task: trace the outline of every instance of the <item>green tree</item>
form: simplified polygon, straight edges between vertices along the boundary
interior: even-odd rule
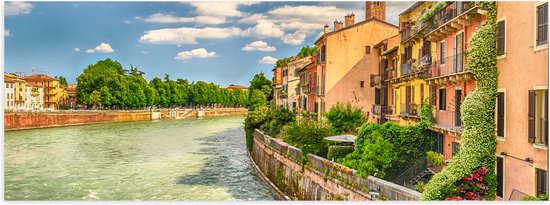
[[[101,93],[99,91],[95,90],[94,90],[90,96],[90,100],[89,103],[94,106],[99,105],[101,102]]]
[[[325,116],[332,126],[336,129],[337,133],[356,133],[355,129],[362,125],[365,121],[365,116],[363,112],[360,108],[351,106],[351,103],[342,104],[338,103],[332,106],[329,111],[325,113]]]
[[[370,175],[380,178],[384,178],[386,175],[387,168],[391,168],[398,156],[394,149],[394,145],[390,141],[385,139],[384,136],[377,131],[372,133],[371,132],[372,138],[364,141],[363,145],[360,149],[360,152],[354,152],[350,154],[343,158],[340,162],[344,165],[355,168],[358,172],[360,176],[366,177]]]

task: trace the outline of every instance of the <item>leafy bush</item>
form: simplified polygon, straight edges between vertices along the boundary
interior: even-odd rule
[[[416,189],[415,187],[416,191],[417,191],[422,193],[424,190],[425,184],[427,184],[423,181],[417,181],[416,185]]]
[[[424,128],[417,126],[400,126],[390,121],[381,125],[370,123],[365,124],[360,128],[359,133],[355,141],[356,150],[347,156],[344,161],[347,161],[346,165],[363,173],[364,176],[374,172],[371,170],[377,170],[383,172],[385,179],[391,179],[397,176],[410,167],[416,164],[418,160],[424,158],[426,153],[432,146],[434,139],[427,135]],[[380,152],[378,156],[374,155],[375,159],[373,159],[369,156],[362,156],[372,154],[371,148],[363,148],[366,146],[375,149],[380,148],[380,151],[374,151],[374,153]],[[394,160],[394,155],[385,154],[386,151],[390,151],[395,154],[396,158]],[[388,162],[390,165],[384,163],[374,162],[369,162],[369,160]],[[374,164],[377,169],[368,168]],[[379,173],[378,177],[382,177]]]
[[[548,195],[544,194],[542,194],[537,197],[533,196],[525,196],[521,198],[521,200],[526,201],[548,201]]]
[[[393,149],[395,148],[390,141],[386,140],[378,131],[374,131],[374,132],[370,134],[371,138],[364,141],[361,148],[357,148],[355,151],[339,161],[342,164],[357,170],[359,175],[363,177],[366,177],[370,175],[382,178],[386,177],[386,170],[392,166],[398,157],[398,153]]]
[[[325,113],[326,118],[327,118],[331,125],[335,128],[337,133],[356,133],[355,129],[360,126],[365,122],[365,116],[362,110],[357,107],[353,107],[350,103],[342,104],[338,103],[332,106],[329,111]]]
[[[456,182],[452,185],[450,189],[446,189],[443,196],[444,196],[445,200],[479,200],[484,199],[487,195],[489,190],[489,186],[487,182],[486,176],[489,171],[483,166],[482,166],[472,171],[472,174],[467,175],[462,177],[462,179]]]
[[[252,148],[252,142],[254,129],[259,128],[266,122],[270,119],[270,115],[269,108],[266,106],[260,106],[253,110],[249,110],[245,118],[245,120],[244,124],[246,137],[247,147],[247,148],[250,152]]]
[[[428,151],[426,155],[427,163],[429,167],[434,167],[436,168],[442,166],[444,162],[444,157],[438,153],[437,153],[433,151]]]
[[[354,151],[354,146],[335,145],[331,145],[333,146],[329,146],[328,151],[327,157],[330,161],[330,159],[334,159],[336,161],[341,158],[343,158]]]
[[[294,122],[296,118],[292,111],[291,111],[285,107],[282,106],[276,109],[275,109],[271,112],[270,119],[264,124],[260,127],[261,130],[266,132],[273,137],[277,137],[281,131],[283,126],[289,123]]]
[[[293,122],[283,127],[284,136],[283,140],[288,143],[301,149],[305,158],[309,152],[310,153],[325,157],[328,150],[328,142],[323,138],[325,137],[333,135],[334,131],[332,127],[326,123],[307,120],[300,120],[302,121]]]

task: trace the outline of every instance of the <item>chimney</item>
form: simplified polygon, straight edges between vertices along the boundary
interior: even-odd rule
[[[324,29],[324,34],[326,34],[330,32],[329,29],[329,28],[328,24],[325,24]]]
[[[339,29],[339,23],[336,19],[334,22],[334,28],[333,26],[334,31],[338,31]]]
[[[350,16],[349,14],[345,16],[345,27],[346,27],[350,26],[354,24],[354,15],[353,12]]]
[[[338,26],[339,24],[339,30],[343,28],[343,22],[339,21]]]

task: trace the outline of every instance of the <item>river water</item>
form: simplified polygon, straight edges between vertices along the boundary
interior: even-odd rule
[[[275,200],[268,187],[257,174],[247,156],[242,117],[215,117],[217,118],[170,120],[90,125],[5,132],[5,200],[11,200]]]

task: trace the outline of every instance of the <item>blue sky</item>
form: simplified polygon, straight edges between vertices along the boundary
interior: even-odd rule
[[[332,22],[337,19],[343,22],[345,15],[352,12],[356,14],[356,22],[364,20],[364,2],[14,2],[5,2],[5,72],[31,71],[33,67],[40,71],[47,71],[50,76],[65,76],[70,83],[76,83],[76,78],[86,66],[102,59],[109,58],[116,60],[129,69],[130,63],[144,72],[147,80],[169,74],[172,79],[181,78],[193,81],[201,80],[226,86],[230,84],[247,85],[254,74],[262,71],[271,78],[275,59],[296,55],[302,46],[311,45],[320,34],[326,22],[332,28]],[[388,2],[387,11],[387,21],[397,24],[397,15],[409,6],[412,2]]]

